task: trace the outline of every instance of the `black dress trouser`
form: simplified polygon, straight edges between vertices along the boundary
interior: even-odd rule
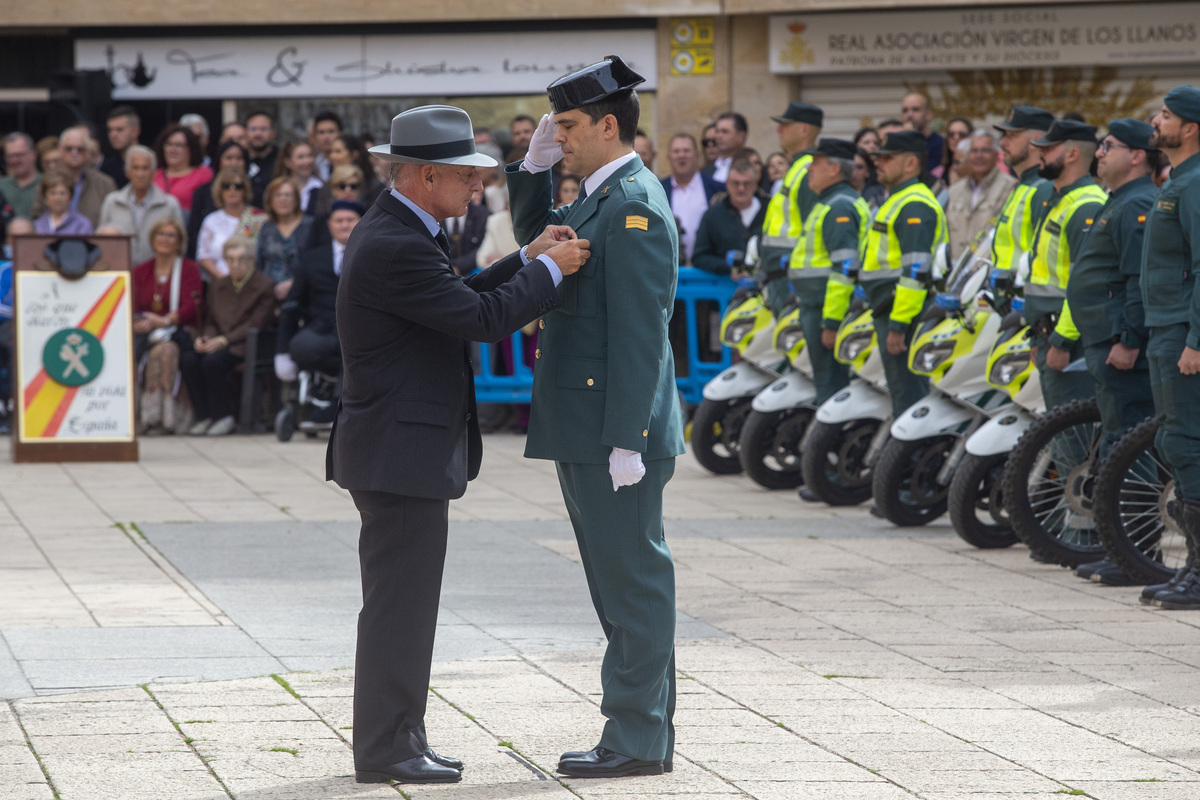
[[[418,498],[376,491],[350,491],[361,518],[359,549],[363,602],[358,624],[353,711],[354,762],[357,770],[386,767],[422,754],[428,746],[424,723],[441,586],[447,544],[448,500]]]

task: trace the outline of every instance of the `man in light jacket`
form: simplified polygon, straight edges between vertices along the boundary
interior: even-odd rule
[[[132,145],[125,152],[125,174],[129,182],[124,187],[109,194],[105,199],[101,208],[98,227],[111,226],[132,237],[131,248],[131,259],[134,266],[155,257],[148,237],[148,233],[155,223],[164,218],[170,217],[183,221],[181,210],[177,200],[164,192],[152,182],[157,165],[154,151],[144,145]]]
[[[951,185],[946,216],[949,229],[949,245],[951,260],[957,259],[975,237],[1002,208],[1015,182],[1014,178],[997,169],[999,152],[995,135],[990,131],[978,129],[970,136],[968,158],[970,174]]]

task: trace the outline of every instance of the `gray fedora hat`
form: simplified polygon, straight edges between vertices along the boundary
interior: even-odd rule
[[[472,124],[468,114],[460,108],[442,105],[428,105],[411,109],[395,116],[392,120],[390,142],[369,148],[369,152],[382,160],[390,162],[443,164],[488,167],[497,166],[498,161],[476,151]]]

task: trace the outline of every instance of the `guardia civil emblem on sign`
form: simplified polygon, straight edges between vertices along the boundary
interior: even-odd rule
[[[61,384],[72,387],[84,385],[97,377],[103,368],[104,362],[104,353],[102,344],[96,336],[82,328],[68,328],[59,331],[51,336],[44,348],[42,358],[43,366],[50,378]]]

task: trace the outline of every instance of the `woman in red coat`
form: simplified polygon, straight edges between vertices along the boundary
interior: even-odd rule
[[[182,420],[179,405],[179,365],[181,349],[191,350],[192,333],[197,323],[197,305],[204,292],[198,266],[193,261],[181,257],[186,248],[186,234],[181,223],[173,218],[165,218],[151,226],[148,237],[155,257],[133,268],[132,285],[136,360],[140,364],[145,354],[144,383],[139,406],[140,427],[143,432],[162,431],[172,434]]]

